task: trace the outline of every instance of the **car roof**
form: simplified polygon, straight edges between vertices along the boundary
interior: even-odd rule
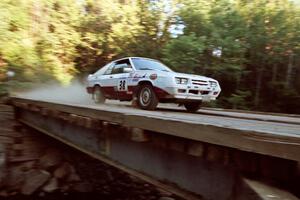
[[[143,57],[123,57],[125,58],[116,59],[118,60],[114,60],[111,62],[116,62],[120,60],[126,59],[130,59],[135,58],[142,59],[153,60],[159,62],[161,61],[155,59]]]

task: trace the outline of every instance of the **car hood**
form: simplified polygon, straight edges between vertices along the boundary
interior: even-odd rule
[[[214,79],[205,76],[190,74],[182,73],[174,72],[174,76],[177,77],[187,78],[192,79],[198,79],[206,81],[212,80]]]
[[[170,72],[155,70],[141,70],[143,71],[139,71],[139,73],[145,73],[150,74],[154,72],[156,72],[160,75],[164,76],[168,76],[173,75],[171,76],[178,77],[192,79],[197,79],[205,81],[214,81],[218,82],[216,80],[208,77],[199,75],[191,74],[182,73],[171,71]]]

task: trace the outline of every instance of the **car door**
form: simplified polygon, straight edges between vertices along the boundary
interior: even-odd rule
[[[111,64],[108,68],[99,78],[99,80],[102,90],[103,91],[106,98],[115,99],[117,99],[117,94],[115,93],[114,86],[114,82],[113,75],[114,75],[112,71],[116,63],[111,63]]]
[[[131,94],[128,93],[128,81],[129,75],[132,70],[132,68],[130,64],[128,59],[124,59],[126,60],[122,60],[116,63],[112,70],[112,82],[114,86],[114,90],[120,100],[128,100],[131,98]]]

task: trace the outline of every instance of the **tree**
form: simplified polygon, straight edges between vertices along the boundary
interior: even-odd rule
[[[178,71],[194,73],[213,77],[219,81],[222,87],[221,97],[217,102],[218,106],[287,112],[299,112],[294,107],[300,107],[300,72],[300,5],[290,0],[279,0],[275,1],[267,0],[215,0],[211,1],[201,0],[109,0],[1,0],[0,5],[0,81],[5,82],[7,69],[16,72],[14,86],[18,81],[22,86],[26,82],[40,82],[50,80],[54,80],[67,84],[75,75],[84,77],[87,73],[91,73],[111,60],[127,56],[141,56],[159,59]],[[181,27],[182,31],[175,31],[176,27]]]
[[[163,50],[164,57],[163,60],[168,64],[178,71],[185,72],[195,73],[197,69],[199,71],[202,71],[197,68],[201,68],[200,61],[200,57],[204,56],[202,54],[206,45],[205,46],[206,38],[204,37],[196,37],[194,33],[190,35],[184,35],[180,36],[177,38],[172,40],[167,44],[165,46]]]

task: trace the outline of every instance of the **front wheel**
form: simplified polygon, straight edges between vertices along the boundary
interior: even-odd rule
[[[141,86],[138,92],[137,99],[138,106],[143,109],[148,110],[153,110],[157,107],[158,103],[158,99],[151,85],[141,85]]]
[[[96,86],[94,89],[93,97],[94,101],[94,102],[98,104],[103,103],[105,102],[105,98],[101,89],[99,86]]]
[[[197,112],[201,107],[202,102],[187,102],[189,103],[184,103],[184,106],[188,112]]]

